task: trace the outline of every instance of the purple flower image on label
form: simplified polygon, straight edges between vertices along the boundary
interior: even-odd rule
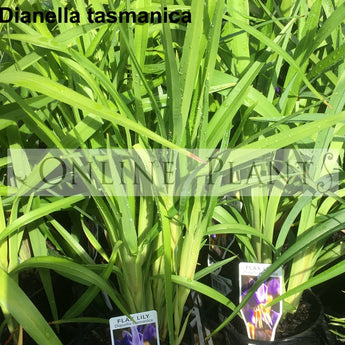
[[[273,278],[271,279],[270,279],[267,285],[268,289],[268,294],[275,296],[275,295],[279,294],[280,288],[280,283],[278,278]]]
[[[142,345],[143,343],[143,336],[140,332],[139,334],[137,327],[131,327],[132,337],[132,343],[129,345]]]
[[[267,294],[268,288],[266,284],[265,283],[261,285],[255,293],[254,295],[257,303],[258,305],[261,304],[266,304],[267,300]]]
[[[148,324],[144,329],[143,333],[143,337],[144,341],[152,341],[150,340],[156,337],[156,329],[154,325],[152,324]]]
[[[149,324],[145,325],[134,326],[130,327],[130,331],[128,330],[123,330],[121,333],[121,339],[115,340],[115,345],[150,345],[157,344],[156,339],[156,328],[154,324]]]
[[[244,320],[246,324],[249,339],[266,340],[273,340],[274,338],[275,331],[281,315],[281,304],[277,303],[272,306],[266,306],[271,302],[280,294],[281,288],[281,277],[270,277],[263,283],[257,289],[249,299],[241,311]],[[257,278],[257,276],[241,275],[241,300],[245,297]]]

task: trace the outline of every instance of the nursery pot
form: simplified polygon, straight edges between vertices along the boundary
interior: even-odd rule
[[[299,325],[293,333],[281,336],[282,332],[287,329],[289,332],[292,328],[292,324],[291,320],[296,324],[297,315],[286,319],[285,321],[281,321],[277,331],[276,336],[274,341],[255,340],[248,338],[244,322],[240,317],[236,317],[221,330],[222,335],[225,339],[223,343],[227,345],[335,345],[335,341],[334,337],[330,332],[324,316],[324,310],[319,298],[310,290],[306,290],[303,295],[300,305],[308,305],[312,306],[308,319],[303,322],[303,325]],[[211,329],[217,328],[230,314],[229,310],[222,305],[218,305],[218,308],[208,306],[207,299],[203,298],[204,301],[202,311],[203,322]]]
[[[236,321],[230,323],[226,326],[225,335],[227,345],[285,345],[334,345],[335,341],[334,338],[328,329],[327,323],[324,317],[323,307],[318,297],[309,290],[306,290],[303,295],[303,303],[310,303],[313,307],[313,311],[306,323],[307,325],[305,329],[300,331],[297,333],[287,337],[277,338],[273,341],[266,341],[249,339],[245,331],[243,321],[238,318]],[[285,327],[289,328],[288,318],[285,322]],[[220,319],[225,318],[220,309],[220,311]],[[243,332],[240,331],[241,327]]]

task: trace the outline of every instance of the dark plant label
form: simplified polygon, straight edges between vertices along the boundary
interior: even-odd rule
[[[154,310],[134,314],[130,314],[131,318],[125,315],[117,317],[114,317],[109,320],[112,343],[112,345],[160,345],[159,339],[158,328],[157,312]]]
[[[227,296],[231,293],[232,289],[232,283],[231,279],[225,277],[218,274],[216,274],[212,272],[211,275],[211,282],[212,288],[216,290],[225,296]]]
[[[282,301],[271,306],[266,306],[282,293],[282,270],[280,268],[271,275],[254,293],[245,305],[241,310],[241,313],[247,329],[248,338],[252,339],[269,341],[274,340],[276,329],[282,314]],[[239,266],[240,298],[240,302],[241,302],[260,275],[270,266],[269,264],[251,263],[242,262]]]

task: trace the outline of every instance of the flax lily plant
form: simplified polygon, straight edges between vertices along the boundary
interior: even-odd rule
[[[218,207],[214,217],[220,223],[213,226],[214,231],[232,233],[235,222],[248,228],[246,236],[239,232],[236,236],[242,251],[242,261],[272,263],[269,269],[260,277],[252,288],[253,293],[279,266],[285,269],[285,285],[283,294],[271,304],[284,299],[284,312],[294,312],[298,305],[303,291],[345,272],[343,233],[345,221],[344,214],[344,123],[342,119],[336,125],[329,128],[321,127],[313,134],[302,140],[296,139],[288,151],[277,153],[275,157],[279,163],[275,168],[282,172],[284,163],[293,157],[301,162],[307,150],[309,155],[308,162],[304,160],[302,176],[298,183],[285,169],[285,183],[289,178],[294,184],[293,192],[276,180],[270,182],[270,188],[261,185],[252,187],[249,192],[244,190],[238,192],[237,196],[241,202],[241,212],[230,206]],[[310,100],[305,90],[305,84],[290,65],[284,72],[285,77],[281,81],[281,87],[268,91],[272,98],[274,92],[279,97],[276,106],[280,113],[279,117],[257,118],[245,125],[246,130],[239,142],[241,146],[247,147],[255,131],[260,130],[256,137],[265,136],[270,125],[261,127],[262,123],[274,123],[278,126],[286,126],[287,131],[280,127],[281,133],[287,135],[302,128],[316,123],[315,119],[321,115],[325,118],[344,109],[344,67],[343,62],[337,64],[344,38],[341,29],[344,23],[345,9],[344,4],[333,7],[331,12],[327,11],[325,3],[313,2],[307,6],[301,3],[291,4],[290,15],[306,17],[296,23],[296,32],[288,30],[289,34],[283,40],[283,47],[293,43],[291,54],[309,80],[322,86],[323,90],[329,90],[329,103],[327,107],[313,99]],[[278,57],[266,78],[274,81],[284,69],[281,57]],[[267,168],[258,167],[251,165],[249,176],[256,175],[263,179],[267,174]],[[238,312],[250,297],[250,293],[220,328]],[[275,15],[273,9],[270,5],[261,7],[272,19]],[[341,43],[335,46],[331,42],[337,37]],[[264,148],[266,138],[257,142]],[[248,27],[238,25],[254,35]],[[331,189],[330,182],[335,178],[335,185]],[[330,46],[334,47],[326,55],[325,52]],[[261,237],[252,235],[255,231],[260,233]],[[282,23],[276,22],[277,26],[283,29]]]
[[[255,196],[242,198],[242,187],[221,181],[227,165],[212,167],[208,155],[226,152],[228,148],[241,148],[223,159],[225,163],[234,160],[238,166],[247,164],[267,153],[286,147],[297,148],[303,144],[316,148],[341,148],[344,124],[342,93],[344,89],[344,75],[339,55],[343,48],[341,26],[344,16],[345,6],[340,4],[335,10],[316,1],[310,10],[306,1],[292,4],[290,15],[287,2],[281,6],[270,1],[265,5],[259,1],[249,5],[249,1],[212,0],[206,1],[162,1],[142,0],[117,2],[93,0],[30,2],[8,0],[5,5],[28,10],[55,10],[62,5],[81,14],[81,23],[58,23],[8,24],[2,26],[0,41],[3,62],[0,73],[1,101],[0,130],[7,134],[0,139],[5,148],[58,148],[64,154],[67,149],[125,149],[135,153],[142,171],[149,173],[153,150],[161,149],[165,158],[179,153],[182,163],[169,159],[169,183],[162,182],[164,164],[160,161],[153,171],[159,182],[138,196],[133,190],[124,190],[122,178],[129,179],[135,166],[129,160],[123,177],[110,153],[107,157],[113,184],[104,184],[103,196],[98,195],[94,184],[89,186],[87,195],[62,198],[55,196],[34,197],[40,211],[30,203],[17,226],[9,224],[0,234],[0,240],[5,241],[22,225],[45,219],[45,226],[36,230],[54,245],[58,253],[38,252],[14,267],[4,267],[7,276],[29,268],[50,268],[89,287],[63,316],[54,310],[53,318],[62,322],[79,317],[103,289],[123,314],[157,309],[162,339],[168,336],[170,344],[180,344],[185,326],[183,309],[191,289],[206,293],[234,310],[234,306],[226,297],[197,281],[217,266],[196,272],[200,248],[208,234],[233,232],[243,244],[249,260],[274,261],[272,269],[288,262],[292,256],[305,250],[311,236],[316,246],[307,250],[313,255],[316,251],[324,260],[319,263],[329,264],[333,250],[341,251],[342,246],[319,247],[320,240],[339,227],[334,222],[342,222],[341,191],[316,199],[298,194],[288,198]],[[113,10],[158,11],[165,9],[191,12],[192,23],[110,24],[87,22],[86,5],[97,11]],[[37,169],[28,163],[24,175],[28,179],[14,191],[25,196],[38,181]],[[282,255],[283,244],[290,236],[290,226],[301,213],[297,241]],[[206,194],[203,190],[205,184],[192,185],[192,176],[206,181],[213,168],[220,174]],[[68,207],[73,225],[70,229],[53,212]],[[245,205],[242,213],[236,212],[227,204],[230,192]],[[23,172],[23,157],[13,155],[11,163],[18,176]],[[279,239],[274,243],[274,223],[287,215]],[[323,231],[317,236],[310,235],[320,218]],[[95,169],[93,178],[102,181],[102,171]],[[313,181],[324,175],[321,169],[315,169]],[[280,97],[275,93],[278,83],[284,86]],[[23,323],[23,327],[35,335],[36,330]],[[30,246],[34,248],[36,239],[30,235]],[[5,314],[11,313],[6,304],[2,304]],[[51,161],[48,172],[58,168]],[[326,219],[329,210],[337,218]],[[301,268],[297,256],[293,267]],[[330,48],[324,44],[325,39],[333,42]],[[54,291],[48,291],[48,296],[54,301]],[[289,290],[293,289],[293,280],[289,279]],[[324,206],[316,212],[315,203]],[[316,22],[321,16],[323,27]],[[340,268],[329,276],[339,274]]]

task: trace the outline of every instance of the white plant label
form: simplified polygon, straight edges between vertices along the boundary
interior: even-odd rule
[[[154,309],[153,311],[149,311],[133,314],[130,315],[133,320],[125,315],[117,317],[114,317],[109,320],[112,344],[113,345],[160,345],[159,338],[157,313]]]
[[[247,328],[248,338],[252,339],[270,341],[274,340],[276,329],[282,314],[282,301],[268,307],[266,305],[272,301],[278,296],[282,294],[282,270],[281,268],[276,271],[265,281],[260,286],[250,298],[241,311],[242,316]],[[248,291],[262,273],[270,266],[269,264],[251,263],[242,262],[239,266],[240,303]]]

